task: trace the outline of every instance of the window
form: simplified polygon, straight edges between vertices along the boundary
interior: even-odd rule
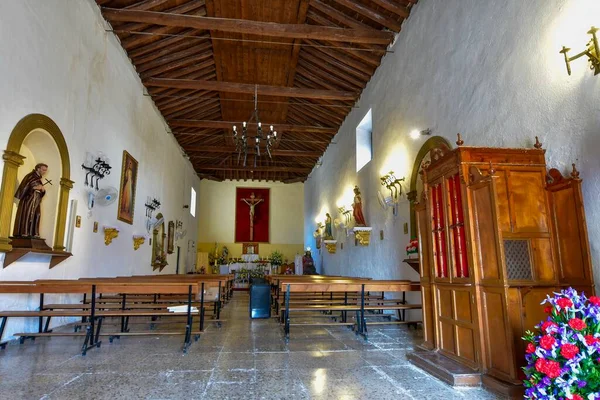
[[[361,170],[365,165],[371,161],[372,157],[372,114],[371,108],[356,128],[356,150],[357,172]]]
[[[196,211],[196,192],[194,188],[192,186],[191,190],[190,209],[190,214],[194,217],[195,217]]]

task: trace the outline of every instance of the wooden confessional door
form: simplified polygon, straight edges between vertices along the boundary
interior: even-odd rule
[[[481,305],[480,310],[480,329],[482,340],[481,348],[484,372],[507,379],[515,371],[512,365],[513,344],[508,312],[508,295],[504,283],[506,279],[506,271],[503,265],[503,256],[501,247],[502,237],[500,208],[497,199],[496,181],[499,177],[484,176],[478,168],[471,166],[470,171],[471,182],[469,186],[470,217],[472,221],[473,266],[474,272],[478,277],[479,284],[477,296]]]
[[[549,172],[550,181],[546,188],[548,192],[552,217],[556,231],[555,238],[555,244],[558,254],[558,261],[559,281],[562,286],[570,286],[583,291],[588,295],[594,295],[593,274],[581,187],[582,182],[579,178],[579,173],[573,164],[573,171],[571,178],[564,178],[558,170],[552,168]]]
[[[456,167],[430,183],[428,187],[430,214],[430,235],[432,246],[431,275],[433,279],[432,288],[435,308],[434,319],[436,330],[436,344],[441,352],[475,369],[479,368],[477,321],[473,282],[468,260],[467,233],[463,201],[464,195],[464,185]]]

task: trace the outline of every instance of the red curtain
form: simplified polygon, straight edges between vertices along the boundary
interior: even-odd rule
[[[269,243],[269,221],[270,199],[270,193],[269,189],[250,188],[236,188],[236,207],[235,230],[235,242],[251,242]],[[254,237],[252,241],[250,238],[250,207],[241,199],[250,199],[253,192],[255,196],[255,202],[261,199],[263,200],[254,207]]]

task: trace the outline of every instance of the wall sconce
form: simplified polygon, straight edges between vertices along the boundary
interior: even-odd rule
[[[145,237],[145,236],[138,235],[134,235],[133,238],[133,245],[134,251],[138,250],[142,244],[144,244],[146,238]]]
[[[381,177],[380,176],[381,185],[385,187],[389,190],[392,197],[396,204],[398,200],[402,193],[402,189],[401,182],[405,182],[405,177],[400,178],[396,178],[393,171],[390,171],[389,173]]]
[[[351,207],[341,206],[337,208],[339,209],[338,210],[339,214],[344,217],[346,227],[350,223],[352,218],[352,214]]]
[[[420,130],[414,129],[416,130],[411,131],[410,135],[412,139],[416,139],[415,140],[422,136],[426,136],[431,135],[431,129],[427,129],[419,131]]]
[[[145,204],[146,210],[146,217],[148,218],[152,218],[152,213],[160,208],[161,204],[159,200],[155,198],[147,197],[147,200]]]
[[[110,174],[111,167],[109,164],[109,160],[102,153],[98,153],[98,155],[94,158],[91,153],[86,153],[86,159],[82,165],[82,169],[87,170],[86,174],[84,184],[99,191],[98,182],[99,180]],[[94,178],[96,178],[95,185],[94,184]]]
[[[117,238],[119,233],[119,229],[115,227],[104,226],[104,230],[105,244],[107,246],[111,244],[113,239]]]
[[[568,74],[571,75],[570,62],[575,60],[585,55],[587,55],[591,70],[594,70],[594,75],[598,75],[600,72],[600,49],[596,33],[600,29],[592,26],[590,30],[586,33],[591,34],[592,38],[587,44],[585,50],[572,57],[568,57],[568,52],[572,49],[563,46],[561,52],[564,56]]]

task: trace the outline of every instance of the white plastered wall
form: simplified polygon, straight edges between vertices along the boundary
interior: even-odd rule
[[[104,31],[106,27],[94,0],[20,0],[0,2],[0,50],[3,56],[0,66],[0,143],[0,149],[5,149],[10,133],[20,119],[31,113],[39,113],[50,117],[62,131],[70,154],[71,178],[75,183],[69,198],[78,201],[77,215],[82,217],[81,227],[74,230],[72,257],[50,270],[47,256],[29,256],[0,270],[0,281],[128,275],[153,273],[150,263],[151,251],[148,241],[136,252],[133,248],[133,235],[146,235],[144,202],[147,196],[160,197],[165,222],[182,220],[187,235],[174,244],[181,247],[180,270],[184,271],[188,246],[195,245],[198,223],[183,206],[190,203],[190,186],[199,191],[199,181],[191,165],[184,157],[174,138],[166,132],[165,122],[149,97],[144,96],[144,89],[124,51],[112,33]],[[113,186],[119,188],[123,150],[127,150],[139,163],[134,220],[133,226],[117,220],[117,203],[107,207],[95,206],[92,216],[88,216],[87,197],[88,188],[84,186],[85,172],[81,167],[87,152],[102,152],[109,157],[112,173],[100,181],[100,187]],[[56,175],[43,204],[42,226],[50,216],[46,209],[52,202],[49,196],[57,196],[60,167],[55,158],[44,160],[44,154],[26,141],[25,152],[34,154],[36,162],[47,162]],[[0,309],[37,308],[37,296],[12,296],[0,296]],[[10,321],[4,337],[18,331],[36,329],[38,323],[32,320],[15,319]],[[117,226],[120,230],[119,237],[108,247],[104,245],[103,226]],[[177,256],[168,255],[169,264],[162,273],[175,273]],[[19,169],[19,178],[29,171],[33,160],[26,160],[27,171]],[[69,300],[56,296],[48,296],[47,301]],[[99,222],[99,233],[93,233],[93,221]]]
[[[563,57],[559,52],[562,45],[573,48],[572,55],[581,51],[590,38],[585,34],[592,25],[600,26],[600,3],[596,0],[519,0],[497,1],[467,0],[420,0],[403,26],[395,44],[367,86],[354,110],[348,116],[323,158],[323,166],[313,171],[305,185],[305,244],[314,248],[314,218],[327,210],[335,211],[338,198],[347,197],[348,189],[357,184],[362,191],[367,223],[374,228],[370,247],[355,247],[352,238],[344,239],[344,250],[338,250],[336,255],[324,254],[314,257],[323,273],[380,278],[418,279],[418,274],[402,262],[410,235],[403,234],[403,224],[409,221],[408,202],[401,205],[398,217],[382,210],[375,194],[380,190],[379,177],[393,169],[397,176],[410,179],[412,165],[419,149],[427,137],[414,140],[408,134],[413,130],[429,129],[455,143],[457,132],[461,132],[466,145],[504,147],[532,147],[536,135],[543,142],[549,166],[568,174],[572,162],[576,162],[581,173],[591,249],[596,281],[600,276],[600,159],[600,76],[594,76],[583,58],[572,63],[573,74],[568,77]],[[355,172],[355,128],[370,107],[373,111],[373,160],[359,172]],[[379,230],[384,230],[384,241],[379,239]]]

